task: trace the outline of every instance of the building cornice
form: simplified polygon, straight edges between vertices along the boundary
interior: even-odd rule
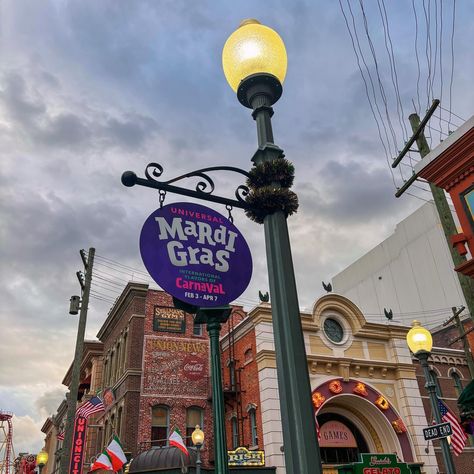
[[[87,366],[94,356],[103,356],[103,342],[96,340],[84,340],[84,345],[81,364],[80,371],[81,375]],[[68,387],[70,383],[72,374],[72,362],[63,379],[62,384]]]
[[[132,302],[134,297],[141,297],[145,298],[148,290],[148,285],[134,282],[129,282],[110,310],[106,320],[97,333],[97,338],[102,341],[106,336],[115,326],[120,316],[125,310],[128,305]]]

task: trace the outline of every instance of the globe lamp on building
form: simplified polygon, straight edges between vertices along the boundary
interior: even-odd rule
[[[426,328],[422,327],[419,321],[413,320],[412,327],[408,332],[406,338],[408,346],[415,356],[420,362],[426,383],[425,387],[429,395],[432,411],[437,424],[443,423],[436,393],[436,386],[430,373],[428,361],[433,345],[432,335]],[[449,446],[449,441],[445,438],[441,438],[440,440],[445,467],[448,474],[455,474],[455,470]]]
[[[200,429],[199,425],[196,425],[195,429],[192,434],[192,441],[195,446],[197,451],[196,468],[196,473],[199,474],[201,473],[201,467],[200,450],[203,444],[205,436],[203,431]]]
[[[431,334],[428,330],[421,326],[420,322],[416,320],[413,321],[413,326],[408,332],[406,337],[408,346],[415,356],[415,358],[420,351],[430,353],[432,349],[433,342]]]
[[[39,474],[41,474],[41,472],[44,466],[47,464],[48,460],[48,454],[46,451],[42,450],[37,454],[36,461],[36,465],[38,466],[39,470]]]

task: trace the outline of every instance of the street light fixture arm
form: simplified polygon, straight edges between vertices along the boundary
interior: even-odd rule
[[[225,171],[242,175],[248,178],[250,173],[239,168],[230,166],[217,166],[204,168],[192,171],[166,181],[158,180],[164,172],[163,166],[158,163],[152,162],[147,165],[145,172],[146,178],[139,178],[133,171],[127,171],[122,174],[121,180],[123,185],[130,187],[137,185],[148,187],[164,191],[196,198],[244,209],[249,209],[250,207],[245,200],[249,192],[249,188],[245,184],[238,185],[234,192],[236,200],[213,194],[215,187],[214,181],[208,173],[219,171]],[[199,178],[194,190],[172,184],[187,178]]]

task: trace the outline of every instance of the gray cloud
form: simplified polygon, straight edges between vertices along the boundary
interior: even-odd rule
[[[68,298],[79,291],[75,273],[82,266],[77,250],[94,246],[99,254],[139,270],[115,271],[98,262],[97,268],[121,284],[144,271],[138,251],[138,238],[143,221],[158,205],[157,193],[141,188],[123,188],[119,175],[128,168],[140,175],[151,160],[164,164],[166,180],[195,168],[226,164],[248,169],[257,144],[255,126],[249,110],[241,107],[223,77],[220,55],[224,41],[244,17],[256,17],[278,29],[286,43],[290,63],[282,99],[275,105],[274,125],[275,139],[296,166],[295,188],[301,203],[299,213],[288,220],[301,306],[310,306],[322,291],[320,280],[326,280],[389,234],[399,220],[423,202],[408,196],[395,200],[393,184],[337,2],[274,1],[270,10],[266,2],[245,0],[240,2],[139,1],[120,4],[112,0],[100,2],[31,2],[20,0],[2,5],[2,69],[0,73],[0,139],[2,143],[2,166],[0,170],[2,261],[0,296],[2,302],[0,360],[10,363],[0,371],[0,397],[17,414],[23,449],[34,449],[42,441],[35,412],[51,409],[60,393],[60,382],[72,358],[78,319],[67,315]],[[408,114],[416,94],[416,62],[413,52],[413,28],[401,12],[411,11],[409,0],[387,5],[398,63],[400,90]],[[469,60],[474,39],[469,22],[469,1],[460,2],[456,38],[456,64],[453,97],[454,110],[460,115],[471,115],[473,62]],[[268,286],[262,227],[247,221],[240,211],[233,210],[236,221],[249,242],[255,263],[252,281],[242,300],[250,305]],[[86,337],[94,338],[117,292],[101,287],[97,278],[95,290],[101,299],[91,300]],[[219,180],[219,192],[230,195],[236,181],[229,177]],[[182,199],[177,196],[167,196],[167,203]],[[397,128],[398,142],[403,143],[402,132]],[[226,209],[212,205],[225,215]]]

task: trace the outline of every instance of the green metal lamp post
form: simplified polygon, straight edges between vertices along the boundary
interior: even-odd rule
[[[211,363],[212,407],[213,412],[214,442],[215,470],[216,474],[229,474],[225,424],[225,413],[224,400],[222,386],[222,378],[220,344],[219,340],[221,324],[227,322],[232,310],[230,306],[225,307],[203,308],[199,308],[196,313],[195,324],[206,324],[210,340]]]
[[[436,394],[436,386],[429,371],[428,359],[431,353],[432,345],[432,338],[431,333],[420,324],[419,321],[414,320],[412,329],[409,330],[406,337],[407,343],[414,356],[419,360],[422,367],[426,383],[424,383],[429,395],[432,411],[434,415],[436,423],[442,423],[441,415]],[[447,474],[456,474],[456,472],[447,438],[441,438],[440,441],[442,452]]]
[[[272,306],[272,310],[286,469],[289,474],[322,474],[322,468],[313,409],[304,340],[299,311],[299,307],[286,217],[297,209],[297,196],[289,190],[293,177],[292,172],[288,171],[292,166],[283,160],[283,151],[274,143],[271,119],[273,112],[272,105],[281,97],[283,80],[286,74],[287,60],[285,46],[276,32],[254,20],[245,20],[226,42],[223,51],[223,65],[226,78],[242,104],[253,110],[252,115],[257,125],[258,148],[252,159],[255,166],[250,172],[231,166],[216,166],[196,170],[168,180],[161,180],[164,169],[159,163],[148,163],[145,173],[146,178],[139,178],[132,170],[122,173],[122,183],[128,187],[137,185],[159,190],[162,197],[168,192],[243,209],[255,221],[264,224],[267,259]],[[211,341],[211,356],[216,474],[228,474],[219,338],[221,324],[230,316],[230,307],[215,308],[199,308],[196,318],[196,323],[206,323]],[[260,173],[257,180],[265,184],[251,189],[246,184],[236,187],[234,199],[213,194],[214,183],[209,174],[219,171],[230,172],[245,176],[248,184],[255,169]],[[194,190],[175,184],[192,177],[200,179]],[[284,176],[279,178],[283,166]],[[188,312],[193,312],[183,307]]]
[[[322,468],[311,397],[311,393],[303,335],[286,216],[283,210],[267,213],[263,220],[264,226],[274,332],[286,470],[290,474],[321,473]],[[226,42],[223,52],[223,68],[227,79],[242,104],[253,110],[252,114],[257,126],[258,148],[252,160],[256,165],[273,162],[283,156],[283,151],[274,144],[271,120],[273,113],[272,106],[282,95],[282,83],[285,77],[287,60],[284,43],[276,32],[254,20],[245,20]],[[277,181],[271,184],[276,195],[281,186]]]

